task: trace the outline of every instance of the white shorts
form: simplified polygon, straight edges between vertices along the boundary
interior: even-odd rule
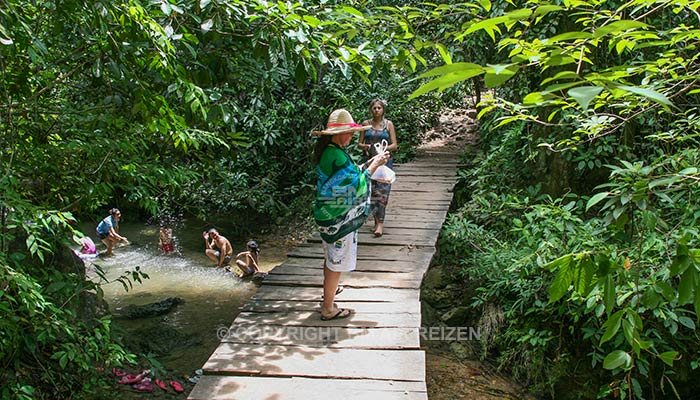
[[[328,269],[335,272],[347,272],[355,270],[357,257],[357,231],[353,231],[353,232],[332,243],[327,243],[322,240],[325,256],[325,263]]]

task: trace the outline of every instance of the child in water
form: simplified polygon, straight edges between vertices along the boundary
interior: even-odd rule
[[[159,235],[159,244],[163,252],[167,254],[174,251],[174,241],[172,235],[172,229],[164,225],[161,225]]]
[[[249,276],[254,274],[259,271],[258,260],[258,255],[260,251],[258,245],[255,241],[252,240],[247,243],[247,251],[236,254],[236,263],[243,273],[242,277]],[[245,257],[244,259],[240,259],[241,257]]]
[[[80,239],[81,247],[80,253],[78,255],[80,258],[85,259],[95,257],[97,254],[96,246],[90,237],[86,236]]]

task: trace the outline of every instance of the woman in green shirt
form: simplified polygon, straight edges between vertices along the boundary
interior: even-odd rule
[[[317,194],[314,206],[314,218],[319,228],[325,253],[324,268],[324,298],[321,313],[321,320],[345,318],[352,314],[352,310],[339,308],[333,303],[342,272],[348,272],[355,269],[357,252],[357,230],[363,225],[368,213],[370,188],[370,176],[379,166],[384,165],[390,156],[388,152],[380,156],[374,157],[362,166],[357,166],[344,148],[349,145],[355,132],[370,128],[356,124],[348,111],[344,109],[339,109],[332,112],[328,119],[326,130],[312,132],[321,136],[318,140],[314,154],[314,160],[318,177],[317,184]]]

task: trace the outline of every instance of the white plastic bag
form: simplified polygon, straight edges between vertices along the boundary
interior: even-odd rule
[[[396,176],[394,171],[385,165],[381,165],[381,166],[377,168],[373,174],[371,175],[371,179],[377,181],[387,183],[392,183],[396,180]]]

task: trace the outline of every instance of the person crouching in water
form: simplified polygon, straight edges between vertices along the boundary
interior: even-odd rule
[[[247,243],[247,251],[236,254],[236,263],[243,273],[241,277],[252,275],[259,272],[258,260],[258,256],[260,251],[258,245],[255,241],[252,240]],[[245,259],[239,259],[243,257]]]
[[[229,240],[219,234],[216,229],[213,228],[208,231],[203,232],[206,248],[205,253],[210,259],[216,263],[216,267],[223,267],[229,264],[232,257],[233,251]]]
[[[117,208],[112,208],[109,212],[110,215],[103,219],[96,228],[96,232],[101,240],[105,245],[107,249],[104,255],[109,256],[113,254],[112,249],[120,240],[128,243],[128,239],[126,237],[119,235],[119,224],[121,213]]]

